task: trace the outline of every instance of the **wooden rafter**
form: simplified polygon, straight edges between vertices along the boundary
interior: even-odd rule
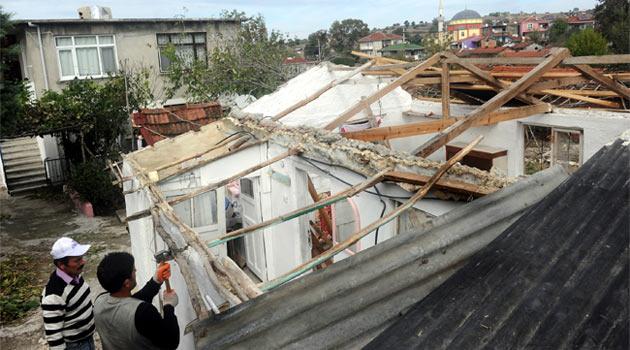
[[[464,118],[465,117],[455,117],[441,120],[417,122],[393,126],[388,126],[358,131],[342,133],[343,137],[365,141],[380,141],[413,136],[438,132]],[[495,124],[504,121],[523,118],[533,115],[550,112],[552,108],[550,104],[545,103],[538,105],[519,107],[501,110],[488,114],[485,118],[481,118],[475,121],[472,126],[483,126]]]
[[[454,59],[455,63],[461,66],[475,75],[484,81],[497,91],[500,91],[509,87],[509,85],[499,80],[493,76],[489,73],[480,69],[473,64],[468,63],[458,58],[451,53],[446,53],[447,57]],[[520,100],[530,104],[539,104],[543,102],[531,96],[528,96],[524,94],[520,94],[516,96]]]
[[[420,72],[437,63],[440,59],[440,54],[435,54],[392,82],[376,92],[352,106],[344,112],[332,122],[325,126],[325,130],[332,130],[339,126],[358,113],[387,94],[415,77]]]
[[[566,48],[553,48],[546,59],[520,79],[476,109],[468,116],[463,119],[458,121],[437,134],[422,145],[413,151],[413,153],[423,157],[427,157],[451,140],[458,136],[474,124],[475,120],[479,119],[486,116],[497,109],[510,100],[518,95],[530,86],[547,71],[557,65],[570,54]]]
[[[622,97],[630,100],[630,89],[620,84],[598,72],[589,66],[585,65],[578,64],[573,67],[578,70],[585,75],[597,81],[605,86],[611,90],[616,92]]]
[[[445,62],[442,62],[441,83],[442,108],[442,119],[446,119],[450,117],[450,93],[449,68],[449,64]]]

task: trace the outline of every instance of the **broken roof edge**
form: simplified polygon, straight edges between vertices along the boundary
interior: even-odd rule
[[[274,143],[287,148],[299,148],[306,154],[329,162],[336,165],[340,165],[367,176],[372,176],[380,171],[389,168],[393,170],[427,176],[431,176],[439,168],[442,163],[414,156],[408,153],[389,149],[381,145],[363,141],[347,139],[339,134],[321,129],[304,126],[294,127],[285,126],[279,123],[264,119],[257,115],[248,114],[234,109],[224,121],[236,128],[245,130],[260,137],[265,137]],[[515,178],[502,177],[493,175],[488,172],[456,163],[444,176],[444,180],[471,184],[489,192],[493,192],[515,182]],[[409,190],[413,188],[404,188]]]

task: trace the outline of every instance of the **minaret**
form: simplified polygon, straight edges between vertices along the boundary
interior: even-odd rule
[[[438,27],[438,40],[440,45],[442,45],[444,41],[444,16],[443,11],[444,13],[443,6],[443,0],[440,0],[439,3]]]

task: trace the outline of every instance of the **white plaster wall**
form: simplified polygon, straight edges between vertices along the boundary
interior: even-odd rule
[[[166,245],[158,235],[154,232],[152,218],[148,217],[132,221],[128,223],[131,245],[131,252],[135,259],[137,288],[141,288],[155,273],[156,265],[154,254],[158,251],[166,249]],[[193,334],[184,335],[185,326],[196,318],[190,299],[186,285],[177,264],[171,261],[172,274],[170,279],[171,287],[178,293],[179,303],[175,309],[180,329],[180,342],[178,349],[183,350],[195,349]],[[127,216],[149,208],[153,203],[146,191],[142,190],[125,195],[126,211]],[[139,181],[126,181],[122,190],[126,191],[139,186]],[[132,176],[131,170],[128,164],[123,164],[123,176]],[[159,310],[163,288],[158,297],[154,299],[154,304]]]
[[[508,176],[517,176],[523,174],[524,163],[523,159],[524,149],[523,124],[533,124],[563,128],[572,128],[583,130],[583,157],[584,163],[603,146],[614,139],[624,131],[630,128],[630,114],[619,112],[597,110],[563,109],[555,109],[553,113],[542,114],[520,119],[503,122],[488,126],[471,128],[453,140],[468,143],[479,135],[485,135],[480,144],[508,150],[507,159]],[[433,134],[389,140],[393,148],[409,152],[428,140]],[[423,101],[414,101],[414,111],[425,113],[431,111],[437,114],[441,114],[441,104]],[[384,125],[398,125],[420,120],[392,115],[392,118],[386,118]],[[451,105],[452,115],[464,115],[473,110],[474,106]],[[431,155],[429,159],[441,161],[445,161],[445,151],[443,147]]]

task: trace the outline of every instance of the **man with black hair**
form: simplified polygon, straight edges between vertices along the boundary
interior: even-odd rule
[[[132,295],[131,291],[137,286],[133,255],[125,252],[114,252],[106,255],[99,264],[97,270],[97,276],[100,283],[107,292],[100,295],[95,299],[94,306],[96,328],[101,338],[104,350],[133,349],[176,349],[179,343],[179,327],[174,310],[178,303],[178,297],[174,290],[163,292],[163,318],[152,303],[152,299],[158,294],[163,281],[170,277],[170,265],[166,263],[159,266],[153,278],[149,280],[143,288]]]
[[[91,245],[82,245],[67,237],[63,237],[54,242],[51,252],[56,269],[50,276],[49,280],[42,293],[41,300],[41,305],[44,321],[45,337],[51,349],[64,349],[91,350],[95,349],[93,335],[95,329],[93,307],[90,294],[90,288],[81,275],[86,262],[83,256],[89,249]]]

